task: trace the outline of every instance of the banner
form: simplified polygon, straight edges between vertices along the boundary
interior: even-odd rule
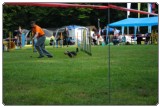
[[[127,3],[127,9],[130,9],[131,7],[131,3]],[[130,14],[130,11],[127,11],[127,19]]]
[[[138,3],[138,9],[140,12],[141,4],[141,3]],[[140,13],[138,13],[138,18],[140,18]]]
[[[152,3],[152,13],[155,13],[156,5],[155,3]]]
[[[152,11],[152,4],[150,3],[148,3],[148,12],[151,13]]]

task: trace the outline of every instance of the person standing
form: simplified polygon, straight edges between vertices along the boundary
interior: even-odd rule
[[[22,42],[21,44],[22,40],[22,31],[21,26],[19,26],[18,31],[18,45],[21,49],[22,47]]]
[[[70,41],[68,28],[66,27],[64,32],[65,42],[68,48],[68,46]]]
[[[62,49],[63,46],[63,36],[61,31],[60,38],[60,45]]]
[[[33,39],[37,38],[37,41],[35,45],[37,52],[38,50],[39,56],[38,58],[43,58],[44,56],[45,55],[49,57],[47,58],[52,58],[53,57],[50,53],[45,50],[45,38],[46,40],[45,34],[43,30],[40,26],[37,25],[35,21],[31,21],[31,23],[32,31],[34,35]]]

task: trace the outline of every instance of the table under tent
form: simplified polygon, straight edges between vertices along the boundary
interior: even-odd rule
[[[153,26],[157,26],[158,24],[158,17],[156,16],[157,17],[152,17],[138,18],[129,18],[125,19],[112,23],[111,23],[106,26],[110,28],[111,27],[121,27],[121,30],[122,36],[126,37],[125,36],[124,31],[125,27],[134,27],[134,33],[132,39],[135,41],[137,41],[138,38],[137,33],[137,28],[140,27],[148,27],[148,32],[146,32],[151,34],[152,28]],[[108,36],[108,31],[107,34]]]

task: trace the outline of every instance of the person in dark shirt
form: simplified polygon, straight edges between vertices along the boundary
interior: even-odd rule
[[[68,48],[68,46],[70,41],[68,40],[70,40],[69,36],[69,32],[67,27],[66,27],[64,32],[64,36],[65,42]]]

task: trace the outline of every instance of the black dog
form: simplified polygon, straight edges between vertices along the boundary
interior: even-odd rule
[[[69,56],[71,58],[76,56],[78,51],[78,49],[75,50],[77,51],[65,51],[64,54]]]

